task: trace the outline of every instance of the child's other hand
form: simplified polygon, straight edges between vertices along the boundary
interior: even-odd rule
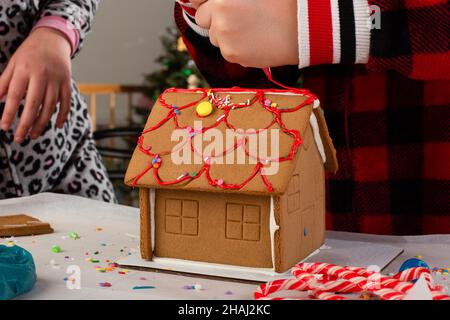
[[[0,79],[0,98],[6,97],[6,102],[1,121],[1,128],[5,131],[9,130],[23,98],[25,97],[25,104],[14,138],[17,143],[22,143],[29,132],[31,138],[35,139],[41,135],[50,120],[58,102],[60,102],[60,108],[56,124],[59,129],[63,126],[70,110],[71,92],[71,47],[69,42],[61,32],[48,28],[39,28],[32,32],[13,55]]]
[[[198,0],[192,0],[193,5],[198,7],[195,20],[199,26],[208,29],[211,43],[220,49],[223,56],[227,61],[249,67],[272,67],[298,64],[297,11],[297,0],[210,0],[206,1]]]

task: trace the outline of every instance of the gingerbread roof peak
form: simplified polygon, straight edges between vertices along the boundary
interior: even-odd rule
[[[304,90],[232,89],[168,89],[159,98],[152,110],[129,165],[125,180],[128,185],[153,188],[165,188],[207,191],[222,191],[258,194],[281,194],[285,191],[298,157],[303,135],[307,129],[314,106],[318,102],[315,96]],[[335,153],[323,119],[318,119],[323,146],[323,157],[327,157],[328,168],[335,167]]]

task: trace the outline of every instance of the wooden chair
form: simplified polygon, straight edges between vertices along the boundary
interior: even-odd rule
[[[132,110],[133,104],[133,96],[136,94],[140,94],[145,92],[146,88],[145,86],[135,85],[113,84],[104,84],[80,83],[78,86],[81,94],[88,98],[89,113],[92,120],[93,131],[96,131],[98,125],[97,120],[97,97],[101,95],[109,96],[109,121],[108,126],[110,130],[116,128],[116,121],[117,99],[117,95],[125,95],[127,98],[127,119],[128,125],[132,125],[132,118],[133,114]]]
[[[148,89],[144,86],[116,84],[94,84],[82,83],[78,85],[81,94],[87,98],[88,108],[92,122],[93,134],[94,139],[97,143],[97,148],[102,156],[110,178],[115,186],[116,193],[121,203],[130,205],[135,204],[137,197],[129,189],[125,189],[122,182],[124,178],[126,167],[135,147],[135,143],[122,143],[122,147],[116,146],[115,139],[119,138],[132,141],[137,139],[142,130],[142,127],[133,126],[133,99],[135,95],[144,93]],[[109,96],[107,105],[105,106],[108,110],[108,116],[107,123],[99,124],[97,114],[102,106],[98,103],[97,98],[100,96]],[[127,112],[127,117],[126,122],[123,127],[117,125],[116,112],[119,108],[126,108]],[[123,106],[117,105],[118,97],[123,94],[126,98],[126,105]]]
[[[121,180],[125,174],[125,170],[126,164],[133,153],[134,145],[123,143],[123,141],[132,140],[136,140],[142,130],[140,126],[133,125],[133,101],[134,95],[141,94],[145,92],[147,88],[144,86],[135,85],[91,83],[82,83],[78,85],[81,94],[87,98],[88,108],[91,119],[94,139],[97,143],[97,148],[104,159],[105,164],[112,180]],[[101,111],[96,99],[100,96],[109,96],[107,107],[109,116],[106,123],[102,124],[98,124],[97,112]],[[117,127],[116,110],[122,107],[127,109],[127,119],[126,123],[121,123],[122,127]],[[118,106],[117,99],[121,95],[126,96],[126,106]],[[116,139],[121,139],[122,143],[117,146]]]

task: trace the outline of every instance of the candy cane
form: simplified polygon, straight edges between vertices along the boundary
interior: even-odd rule
[[[390,277],[363,268],[355,267],[343,267],[335,265],[323,263],[301,263],[292,268],[293,279],[278,280],[264,284],[257,288],[254,294],[255,300],[263,300],[273,299],[280,300],[293,298],[282,297],[270,298],[272,294],[283,291],[309,292],[311,298],[325,300],[343,300],[348,298],[344,294],[369,292],[377,296],[382,300],[402,300],[414,285],[412,281],[424,276],[430,290],[433,300],[450,300],[450,296],[446,295],[442,290],[442,287],[433,285],[430,271],[426,268],[420,267],[408,269]],[[378,281],[374,287],[374,279]]]

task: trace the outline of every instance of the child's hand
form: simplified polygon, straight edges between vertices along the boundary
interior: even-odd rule
[[[6,97],[6,102],[1,121],[1,128],[6,131],[10,129],[16,113],[23,98],[25,97],[25,105],[14,137],[16,142],[22,143],[29,132],[31,138],[35,139],[40,136],[50,120],[58,102],[60,102],[60,109],[56,124],[58,128],[62,127],[70,110],[71,94],[71,47],[69,42],[61,32],[48,28],[40,28],[33,31],[13,55],[0,79],[0,98]]]
[[[228,61],[248,67],[271,67],[294,64],[298,64],[297,9],[296,0],[203,0],[191,0],[194,6],[198,7],[196,15],[196,21],[199,26],[208,29],[211,43],[220,48],[223,57]]]

